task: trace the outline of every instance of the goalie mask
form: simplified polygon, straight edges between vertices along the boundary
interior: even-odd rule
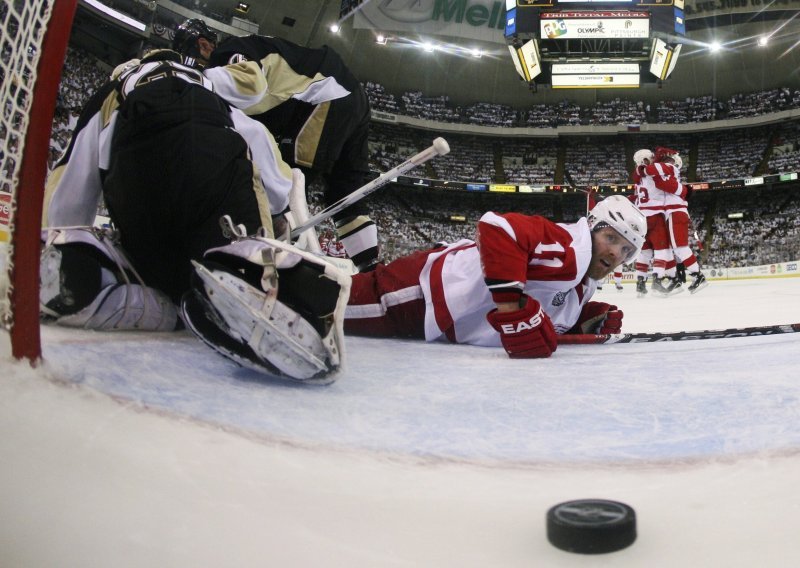
[[[184,55],[196,58],[201,55],[197,45],[197,40],[202,37],[216,45],[218,38],[217,34],[209,28],[203,20],[196,18],[185,20],[175,31],[172,45],[172,49]]]
[[[606,198],[601,201],[589,212],[588,219],[589,226],[592,231],[598,230],[604,227],[611,227],[634,246],[635,250],[624,262],[629,262],[639,254],[645,241],[647,226],[646,218],[638,208],[625,197],[619,195],[615,195]]]

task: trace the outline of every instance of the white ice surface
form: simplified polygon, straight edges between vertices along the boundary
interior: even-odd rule
[[[800,357],[800,335],[660,344],[561,347],[550,360],[510,361],[501,350],[401,341],[349,339],[349,369],[329,387],[292,387],[235,367],[185,334],[102,334],[44,328],[45,366],[34,371],[23,364],[1,363],[0,397],[0,566],[800,566],[800,500],[795,489],[800,475],[800,384],[795,368]],[[800,279],[715,282],[697,295],[637,299],[630,285],[621,294],[607,286],[596,299],[617,303],[625,312],[625,331],[670,331],[800,322]],[[585,497],[624,500],[637,510],[640,539],[624,552],[592,557],[563,553],[546,543],[544,513],[556,502]]]

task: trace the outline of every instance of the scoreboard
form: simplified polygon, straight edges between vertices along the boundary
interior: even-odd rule
[[[637,87],[644,83],[655,83],[666,79],[674,68],[680,49],[680,41],[685,34],[684,0],[506,0],[506,14],[505,37],[515,66],[521,78],[529,83],[534,91],[537,84],[548,84],[555,88],[606,88]],[[578,69],[574,64],[583,64],[584,73],[564,72],[564,63],[572,70]]]
[[[651,21],[653,30],[685,36],[684,0],[547,0],[506,0],[507,21],[513,20],[514,33],[536,33],[539,29],[539,19],[559,20],[559,14],[570,14],[577,19],[581,13],[587,18],[602,21],[622,18],[625,12],[629,12],[634,19],[641,19],[643,14]]]

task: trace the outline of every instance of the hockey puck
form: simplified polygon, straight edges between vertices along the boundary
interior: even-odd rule
[[[549,509],[546,516],[547,526],[547,538],[552,545],[564,551],[585,554],[597,554],[613,552],[626,548],[634,542],[637,536],[635,511],[628,505],[614,501],[599,499],[583,499],[561,503]]]

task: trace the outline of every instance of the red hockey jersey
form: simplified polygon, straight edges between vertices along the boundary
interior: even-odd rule
[[[539,301],[558,333],[564,333],[574,326],[578,319],[582,308],[595,292],[598,282],[585,277],[592,255],[591,233],[586,218],[570,224],[554,223],[542,217],[514,213],[500,214],[490,212],[483,215],[478,224],[478,242],[462,240],[430,255],[420,275],[420,283],[426,303],[425,334],[427,340],[447,339],[454,342],[486,346],[501,346],[500,337],[486,320],[486,314],[496,306],[486,280],[498,283],[505,288],[516,288]]]

